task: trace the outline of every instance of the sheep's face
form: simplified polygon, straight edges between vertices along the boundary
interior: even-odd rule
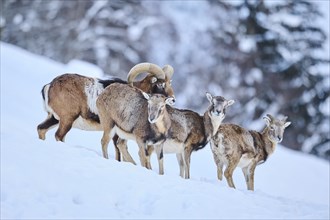
[[[286,127],[287,127],[292,123],[290,122],[286,122],[286,118],[279,120],[274,118],[270,115],[268,115],[263,118],[266,122],[267,126],[267,132],[269,140],[273,142],[274,143],[278,143],[282,142],[283,138],[284,131]]]
[[[220,96],[213,96],[209,93],[206,93],[206,95],[210,103],[209,109],[209,113],[211,117],[218,117],[222,120],[225,118],[226,110],[230,105],[234,104],[235,101],[233,100],[226,100],[224,97]]]
[[[171,80],[167,80],[157,79],[156,77],[152,77],[150,83],[151,81],[151,92],[154,94],[161,94],[167,97],[172,97],[173,99],[173,103],[174,105],[175,101],[174,91],[171,84]]]
[[[155,123],[163,117],[165,111],[166,104],[171,105],[172,105],[173,99],[174,98],[170,97],[166,98],[166,97],[160,94],[151,94],[143,93],[144,97],[148,100],[148,121],[151,123]]]

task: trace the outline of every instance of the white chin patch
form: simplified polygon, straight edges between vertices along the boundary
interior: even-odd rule
[[[157,122],[157,119],[151,120],[148,118],[148,121],[152,124]]]
[[[282,141],[276,138],[270,137],[272,138],[270,138],[273,143],[280,143]]]
[[[218,117],[222,119],[226,118],[224,117],[226,116],[222,113],[220,113],[220,114],[216,112],[212,112],[212,115],[216,117]]]
[[[170,100],[172,101],[169,101],[169,105],[174,106],[175,105],[175,101],[174,100]]]
[[[220,115],[216,112],[212,111],[212,116],[216,116],[216,117]]]

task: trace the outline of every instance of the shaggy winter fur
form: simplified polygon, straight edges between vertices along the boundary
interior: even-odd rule
[[[160,147],[156,147],[156,151],[159,164],[159,173],[164,175],[163,160],[163,153],[176,153],[180,169],[180,176],[186,178],[190,178],[190,160],[192,152],[203,148],[208,142],[212,135],[216,132],[218,127],[224,118],[225,114],[226,108],[233,104],[234,100],[227,100],[220,96],[213,96],[209,93],[206,93],[207,97],[210,102],[210,104],[203,117],[197,113],[190,110],[182,110],[167,106],[167,111],[171,120],[171,127],[169,130],[167,139]],[[154,149],[154,146],[148,146],[147,156],[148,162],[148,166],[151,167],[150,162],[150,156]]]
[[[190,161],[192,152],[204,148],[213,134],[217,129],[225,117],[226,108],[233,104],[235,100],[227,100],[220,96],[213,96],[209,93],[205,93],[210,103],[210,105],[202,118],[198,113],[188,110],[181,110],[169,107],[168,110],[171,120],[171,126],[168,137],[162,145],[164,153],[176,153],[180,169],[180,176],[187,179],[190,178]],[[163,167],[163,158],[158,153],[158,157],[160,169],[160,174],[164,174]]]
[[[38,129],[39,138],[44,140],[47,131],[59,124],[59,127],[55,135],[56,140],[64,142],[65,136],[72,127],[78,128],[84,130],[103,130],[99,122],[98,111],[96,105],[96,99],[103,91],[107,86],[115,82],[125,84],[129,83],[132,84],[135,77],[142,72],[150,72],[144,79],[139,82],[134,82],[134,86],[135,86],[146,92],[163,94],[174,97],[174,93],[170,83],[170,77],[173,73],[173,68],[167,64],[163,69],[154,64],[146,63],[142,63],[134,66],[128,75],[129,81],[127,82],[119,79],[103,80],[88,77],[75,74],[64,74],[55,78],[52,82],[44,86],[42,90],[42,97],[43,95],[45,109],[48,115],[45,121],[38,125],[37,131]]]
[[[286,122],[286,116],[283,120],[274,119],[271,115],[267,115],[264,119],[267,125],[262,132],[250,131],[243,128],[237,125],[231,124],[222,124],[215,135],[211,138],[211,147],[215,162],[217,166],[218,179],[222,181],[223,167],[225,164],[226,168],[224,174],[227,180],[229,186],[235,188],[235,186],[232,177],[234,171],[236,167],[241,167],[245,177],[248,190],[254,190],[254,174],[256,166],[261,162],[265,162],[269,156],[275,151],[276,144],[281,142],[283,138],[284,129],[289,126],[292,122]]]
[[[150,96],[145,93],[141,93],[141,90],[131,86],[122,84],[114,83],[107,87],[97,100],[97,107],[99,111],[100,122],[103,128],[102,147],[104,157],[108,158],[107,148],[110,139],[116,134],[121,138],[126,140],[131,139],[136,141],[139,147],[139,152],[141,156],[141,164],[148,168],[146,163],[145,152],[147,144],[157,145],[162,143],[168,135],[168,130],[171,124],[171,122],[165,106],[167,104],[172,104],[173,98],[166,98],[162,95],[154,94]],[[130,156],[126,150],[127,149],[120,149],[124,157],[129,158]]]

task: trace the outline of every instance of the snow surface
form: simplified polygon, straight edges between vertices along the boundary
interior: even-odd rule
[[[239,218],[250,219],[329,219],[329,163],[309,155],[295,152],[280,146],[265,164],[259,166],[256,171],[254,192],[246,191],[244,177],[238,169],[233,178],[238,189],[234,190],[228,187],[225,181],[219,182],[216,177],[216,169],[209,145],[192,155],[191,180],[185,180],[179,177],[179,169],[174,154],[165,155],[165,176],[157,175],[158,168],[155,156],[151,157],[154,170],[148,170],[139,166],[115,161],[113,146],[109,146],[110,160],[102,159],[100,141],[102,132],[90,132],[74,129],[67,135],[66,143],[56,142],[54,138],[55,129],[49,131],[45,142],[38,139],[36,128],[46,117],[43,107],[40,91],[43,85],[51,81],[54,77],[67,71],[68,67],[43,57],[32,54],[14,46],[1,42],[1,197],[1,219],[70,219],[74,218],[87,219],[115,218],[148,219],[162,218],[235,219]],[[92,72],[99,73],[99,68],[86,63],[74,61],[69,69],[76,65],[82,72],[84,65],[87,73]],[[137,148],[136,143],[129,141],[129,149],[134,159],[138,162]]]

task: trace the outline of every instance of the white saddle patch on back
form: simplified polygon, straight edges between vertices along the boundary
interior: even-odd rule
[[[104,90],[103,86],[99,81],[98,79],[94,78],[93,83],[89,84],[88,83],[85,87],[85,91],[87,98],[87,100],[90,111],[98,115],[98,111],[96,105],[96,101],[98,97]]]

